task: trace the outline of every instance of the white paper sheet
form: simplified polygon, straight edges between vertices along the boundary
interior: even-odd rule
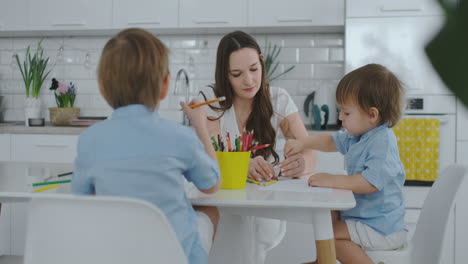
[[[333,190],[330,188],[314,187],[308,186],[308,180],[307,178],[304,178],[300,179],[282,179],[276,183],[266,186],[260,186],[259,189],[262,190],[277,191],[300,192],[330,192]]]

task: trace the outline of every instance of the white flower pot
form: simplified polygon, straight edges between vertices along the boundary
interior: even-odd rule
[[[25,126],[29,126],[29,121],[27,121],[31,118],[42,118],[41,111],[41,107],[42,103],[40,99],[40,98],[27,97],[25,100],[24,112],[25,114]]]

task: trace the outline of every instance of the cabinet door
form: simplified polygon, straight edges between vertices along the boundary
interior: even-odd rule
[[[233,27],[246,26],[247,22],[247,0],[234,1],[226,0],[179,0],[179,26],[191,28],[195,27],[199,28],[216,27]]]
[[[28,6],[29,0],[17,0],[13,1],[9,0],[0,0],[0,31],[17,30],[23,30],[28,28],[29,22]]]
[[[11,149],[10,134],[0,134],[0,161],[10,161],[11,157],[10,155]]]
[[[461,187],[457,196],[457,201],[455,207],[455,213],[456,217],[455,221],[456,225],[455,230],[455,264],[461,264],[466,263],[468,256],[467,246],[468,244],[468,203],[465,201],[468,201],[468,181],[465,180]],[[466,146],[468,148],[468,141]],[[465,165],[468,166],[468,164]]]
[[[123,0],[113,0],[113,27],[116,28],[137,27],[150,28],[161,28],[159,27],[170,28],[177,27],[178,5],[178,1],[166,0],[135,0],[131,1]]]
[[[319,0],[297,0],[281,1],[259,0],[249,0],[249,16],[248,25],[251,26],[321,26],[344,26],[344,0],[329,0],[325,1]]]
[[[12,145],[11,143],[12,153],[11,157],[13,161],[49,162],[72,163],[76,157],[76,153],[78,137],[77,135],[12,135]]]
[[[444,13],[436,1],[430,0],[410,0],[412,1],[404,0],[348,0],[346,3],[346,17],[360,17],[393,16],[413,16],[436,15],[441,15]]]
[[[30,1],[29,8],[31,25],[29,26],[33,30],[59,30],[82,29],[110,29],[112,20],[111,16],[112,12],[112,0],[102,0],[98,1],[90,0],[82,0],[78,1],[74,0],[45,0],[37,1]]]
[[[456,147],[457,145],[456,161],[458,164],[462,164],[466,166],[468,166],[468,141],[458,141]]]
[[[458,99],[457,104],[457,140],[464,140],[468,141],[468,110],[466,106],[464,106]]]

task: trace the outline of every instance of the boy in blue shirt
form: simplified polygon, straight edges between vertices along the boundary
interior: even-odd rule
[[[329,152],[338,151],[345,155],[346,167],[348,175],[333,175],[325,173],[318,173],[310,177],[308,181],[310,186],[328,187],[352,190],[356,200],[356,207],[332,215],[337,258],[342,264],[351,263],[372,264],[371,259],[366,255],[365,250],[390,250],[398,248],[405,244],[407,231],[404,223],[405,207],[403,192],[405,177],[403,165],[400,160],[396,138],[391,128],[396,125],[401,116],[403,91],[402,85],[395,75],[386,68],[377,64],[369,64],[347,74],[338,85],[336,93],[336,100],[341,107],[339,118],[346,130],[337,132],[333,134],[321,134],[300,140],[289,140],[285,147],[285,156],[292,155],[301,152],[305,149],[315,149]]]
[[[215,153],[210,141],[206,124],[207,120],[206,107],[191,109],[185,103],[181,103],[183,110],[191,120],[194,130],[172,121],[161,118],[158,112],[159,101],[165,98],[169,89],[168,50],[162,42],[150,33],[140,29],[126,29],[108,41],[103,50],[98,67],[99,90],[105,99],[114,110],[112,118],[94,125],[80,135],[72,185],[73,193],[118,196],[139,198],[151,202],[163,211],[174,229],[190,264],[206,264],[210,247],[215,234],[219,216],[216,207],[198,207],[194,209],[184,190],[184,178],[191,182],[204,193],[214,193],[220,188],[220,175]]]

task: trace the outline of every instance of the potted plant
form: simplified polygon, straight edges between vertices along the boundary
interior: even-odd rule
[[[44,58],[44,51],[41,45],[43,40],[39,40],[37,47],[37,50],[31,55],[30,46],[27,47],[24,61],[21,63],[18,55],[16,53],[16,60],[20,70],[24,83],[26,91],[25,108],[25,122],[26,126],[29,126],[29,118],[41,118],[41,111],[40,90],[45,80],[51,71],[53,67],[47,72],[46,69],[50,58]]]
[[[279,65],[279,61],[277,59],[281,51],[281,47],[280,47],[275,44],[272,47],[272,45],[266,38],[265,56],[264,61],[265,59],[265,71],[266,71],[269,83],[294,69],[294,65],[289,67],[282,72],[275,75],[276,70],[277,70]]]
[[[71,81],[67,86],[65,83],[57,81],[54,77],[51,84],[50,90],[53,90],[57,106],[58,107],[50,107],[49,110],[50,116],[50,120],[53,125],[60,126],[65,126],[70,125],[70,121],[77,118],[80,114],[80,109],[75,107],[74,108],[74,104],[77,92],[76,85]]]

